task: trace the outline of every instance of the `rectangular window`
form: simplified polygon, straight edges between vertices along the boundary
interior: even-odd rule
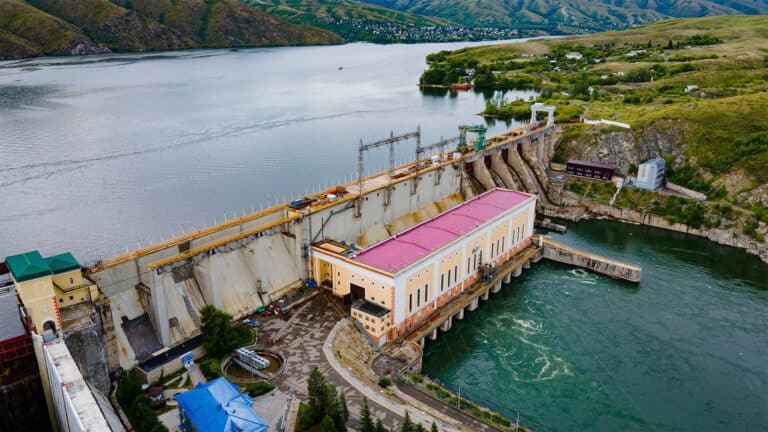
[[[449,268],[448,273],[448,284],[450,287],[451,283],[451,271]]]
[[[472,258],[468,257],[467,262],[467,274],[468,276],[471,271],[471,259]]]
[[[491,254],[490,252],[491,259],[493,258],[494,254],[494,249],[495,245],[493,242],[491,245]]]
[[[473,270],[476,270],[477,268],[477,254],[473,254]]]
[[[421,297],[421,289],[418,289],[417,292],[417,308],[420,307]]]
[[[503,252],[505,249],[505,237],[503,237],[502,239],[501,246]]]
[[[428,291],[429,287],[428,284],[425,284],[424,291],[424,302],[426,303],[428,300]]]
[[[479,257],[478,260],[481,266],[482,264],[483,256],[483,252],[482,249],[479,253]]]
[[[444,289],[444,284],[445,274],[441,274],[441,282],[440,287],[441,293]]]
[[[412,293],[410,294],[409,295],[409,313],[411,313],[413,308],[413,297]]]
[[[458,275],[458,265],[454,266],[454,283],[457,283]]]

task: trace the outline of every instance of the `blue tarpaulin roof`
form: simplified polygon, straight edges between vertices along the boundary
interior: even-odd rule
[[[247,394],[241,394],[238,387],[222,377],[207,383],[201,383],[194,389],[175,396],[180,408],[199,432],[267,432],[268,426],[252,407],[253,401]]]

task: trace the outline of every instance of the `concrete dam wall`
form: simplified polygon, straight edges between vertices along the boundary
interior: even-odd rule
[[[112,328],[105,339],[117,345],[108,350],[117,353],[120,367],[127,369],[167,349],[199,335],[200,320],[199,309],[209,303],[239,319],[303,284],[308,274],[305,246],[326,237],[362,246],[372,245],[459,204],[475,194],[496,186],[517,187],[521,176],[501,158],[502,152],[512,153],[518,144],[551,141],[555,127],[512,131],[489,139],[488,148],[466,152],[456,159],[448,158],[434,164],[416,161],[397,168],[390,181],[387,171],[367,177],[361,182],[343,185],[348,192],[333,202],[296,211],[283,204],[210,227],[106,261],[91,270],[90,276],[106,296],[111,310]]]

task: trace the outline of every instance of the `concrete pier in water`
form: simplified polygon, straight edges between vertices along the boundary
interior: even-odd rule
[[[541,237],[541,244],[543,248],[543,258],[558,262],[583,268],[604,275],[633,282],[639,282],[641,277],[642,269],[640,266],[608,258],[573,248],[557,242],[546,236]]]

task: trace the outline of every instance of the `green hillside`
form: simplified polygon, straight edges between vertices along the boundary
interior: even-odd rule
[[[641,0],[626,0],[622,1],[608,0],[589,1],[583,0],[521,0],[512,2],[496,0],[367,0],[367,2],[395,9],[428,16],[438,17],[471,26],[484,25],[514,27],[524,33],[543,32],[554,34],[569,34],[620,29],[646,24],[670,17],[698,17],[729,14],[768,14],[768,4],[763,0],[730,0],[718,2],[705,0],[675,0],[660,2]]]
[[[256,8],[250,7],[236,0],[0,0],[0,59],[17,58],[39,55],[65,55],[136,51],[171,50],[204,47],[268,46],[342,43],[342,39],[336,34],[312,27],[291,25]]]
[[[453,22],[443,19],[418,15],[351,0],[240,0],[245,3],[261,9],[286,21],[297,24],[306,24],[330,30],[349,40],[361,40],[377,42],[411,42],[494,39],[512,38],[518,36],[515,31],[508,30],[467,28]]]
[[[41,55],[66,55],[72,53],[89,54],[108,52],[107,49],[94,42],[77,27],[72,25],[61,19],[41,11],[21,0],[0,0],[0,59],[9,58],[20,58]]]
[[[555,161],[562,162],[570,158],[616,163],[620,172],[631,174],[637,163],[650,157],[663,156],[668,162],[667,176],[671,182],[705,193],[720,207],[725,200],[746,209],[742,221],[746,233],[754,236],[758,221],[768,223],[768,72],[768,15],[674,19],[631,30],[472,48],[435,53],[428,56],[429,69],[421,76],[421,85],[445,85],[460,79],[468,68],[475,68],[474,84],[479,91],[504,90],[519,87],[535,88],[542,91],[538,101],[557,106],[558,122],[582,117],[590,120],[607,119],[629,124],[631,129],[581,124],[566,126],[564,137],[556,150]],[[488,101],[484,114],[490,117],[528,119],[530,101],[511,101],[497,98]],[[652,196],[648,206],[662,198]]]

